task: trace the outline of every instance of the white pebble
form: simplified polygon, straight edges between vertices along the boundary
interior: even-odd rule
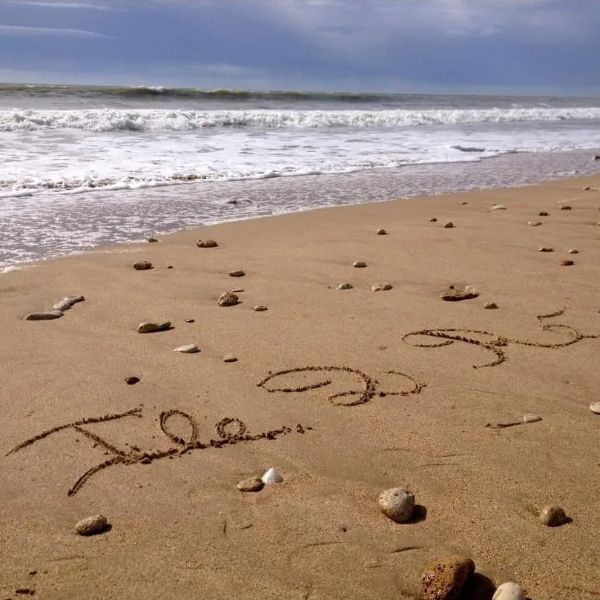
[[[390,519],[398,523],[403,523],[409,521],[413,514],[415,506],[415,499],[413,494],[407,490],[398,487],[389,489],[382,492],[377,500],[381,511]]]
[[[542,417],[538,415],[532,414],[525,414],[523,417],[523,423],[533,423],[537,422],[542,421]]]
[[[506,206],[500,204],[496,204],[492,206],[491,205],[491,210],[507,210]]]
[[[600,414],[600,402],[597,402],[590,404],[589,409],[596,414]]]
[[[263,474],[261,478],[264,484],[268,485],[269,484],[274,484],[283,482],[283,478],[281,474],[274,468],[270,468]]]
[[[186,353],[196,353],[200,351],[198,347],[194,344],[190,344],[186,345],[183,345],[174,349],[173,351],[175,352]]]
[[[497,589],[493,596],[492,600],[526,600],[525,592],[522,587],[517,584],[513,582],[507,582],[500,585]]]

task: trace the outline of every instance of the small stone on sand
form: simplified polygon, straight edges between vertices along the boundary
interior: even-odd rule
[[[517,584],[513,582],[507,582],[500,585],[495,592],[491,600],[526,600],[525,592],[522,587]]]
[[[70,309],[74,304],[85,301],[85,297],[83,295],[79,296],[67,296],[63,298],[53,305],[53,310],[65,311]]]
[[[392,289],[392,285],[388,283],[377,283],[370,286],[371,291],[375,292],[380,291],[388,291]]]
[[[134,264],[133,267],[136,270],[148,270],[153,269],[153,266],[151,262],[147,261],[141,261]]]
[[[225,292],[218,298],[217,304],[222,307],[225,307],[237,305],[239,302],[239,297],[235,293],[231,292]]]
[[[187,323],[194,323],[195,321],[195,319],[185,319],[184,322]]]
[[[528,223],[526,223],[530,226],[535,227],[542,225],[542,223],[538,221],[528,221]]]
[[[547,253],[555,251],[552,249],[554,248],[548,247],[543,246],[538,249],[538,252],[542,252]]]
[[[157,239],[153,237],[150,237],[145,240],[149,243],[157,243],[158,241]]]
[[[589,185],[582,188],[584,189],[582,190],[587,191],[591,191],[591,187]]]
[[[236,356],[231,354],[228,354],[223,357],[223,361],[226,363],[230,363],[237,362],[237,360],[238,360]]]
[[[465,290],[458,290],[453,287],[455,286],[450,286],[447,292],[441,295],[441,299],[445,301],[459,301],[476,298],[479,296],[479,293],[475,291],[472,287],[468,286],[463,289]]]
[[[475,570],[475,565],[472,560],[464,557],[457,556],[453,556],[432,563],[425,568],[421,576],[422,592],[421,600],[458,600],[461,596],[466,583],[473,574]]]
[[[378,499],[378,504],[381,512],[396,523],[405,523],[410,520],[413,515],[415,504],[415,499],[413,494],[409,491],[402,488],[398,487],[385,490],[380,495]]]
[[[444,228],[453,228],[455,227],[453,223],[454,222],[449,221],[444,224]]]
[[[218,243],[214,240],[210,239],[201,239],[196,242],[196,246],[200,248],[213,248],[218,247]]]
[[[108,523],[106,517],[99,514],[97,515],[91,516],[81,520],[75,525],[75,529],[78,534],[84,536],[88,536],[102,533],[108,529]]]
[[[549,213],[545,211],[540,211],[538,214],[538,216],[549,216]]]
[[[498,307],[498,305],[494,302],[486,302],[484,306],[485,309],[497,309]]]
[[[539,517],[541,522],[545,525],[549,527],[556,527],[562,525],[566,523],[568,519],[566,514],[563,508],[557,505],[548,505],[543,508],[540,513]]]
[[[171,329],[171,321],[161,323],[145,322],[138,325],[137,332],[143,334],[157,332],[165,331]]]
[[[339,285],[338,285],[336,289],[339,290],[346,290],[353,289],[353,285],[349,283],[343,283]]]
[[[258,305],[254,306],[253,310],[257,312],[263,312],[268,310],[268,307],[264,305]]]
[[[431,217],[429,220],[429,222],[437,222],[437,218],[435,217]]]
[[[524,415],[522,419],[523,423],[532,423],[539,422],[543,420],[541,416],[534,414],[529,414],[529,413]]]
[[[367,267],[367,264],[363,261],[354,261],[352,265],[355,268],[363,268]]]
[[[199,348],[194,344],[186,344],[188,345],[183,345],[178,347],[173,350],[174,352],[187,353],[196,353],[200,352]]]
[[[381,228],[376,231],[377,235],[387,235],[388,232],[385,229]]]
[[[561,266],[570,266],[574,265],[574,261],[566,259],[561,261]]]
[[[264,485],[265,485],[261,478],[257,477],[252,477],[241,481],[236,484],[237,489],[242,492],[257,492],[263,489]]]
[[[135,376],[133,376],[125,378],[125,382],[129,385],[133,385],[139,382],[140,380],[139,378]]]
[[[60,310],[48,310],[50,311],[45,311],[29,313],[23,318],[26,320],[38,321],[39,320],[50,320],[59,318],[63,316],[63,312]]]
[[[235,271],[231,271],[227,274],[232,277],[243,277],[245,276],[245,272],[242,270],[233,270]]]
[[[600,402],[596,402],[591,404],[590,404],[589,408],[593,413],[598,414],[600,415]]]
[[[572,210],[572,207],[569,205],[563,205],[559,208],[562,210]]]
[[[573,249],[569,249],[568,252],[570,254],[578,254],[579,252],[579,250],[577,249],[571,248]]]
[[[492,205],[490,210],[507,210],[507,207],[503,205],[499,204]]]

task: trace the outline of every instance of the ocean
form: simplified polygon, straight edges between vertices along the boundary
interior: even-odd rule
[[[534,183],[541,180],[600,172],[600,161],[592,160],[600,147],[600,98],[231,91],[141,87],[104,87],[0,84],[0,267],[82,251],[111,242],[137,241],[148,235],[219,222],[329,206],[480,188]]]

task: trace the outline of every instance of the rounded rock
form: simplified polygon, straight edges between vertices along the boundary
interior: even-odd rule
[[[409,491],[403,488],[398,487],[385,490],[380,495],[378,499],[378,504],[382,513],[392,520],[398,523],[404,523],[410,520],[413,514],[415,506],[415,499],[413,494]]]
[[[543,246],[538,249],[538,252],[548,253],[554,251],[553,248]]]
[[[52,310],[48,311],[35,312],[27,314],[23,319],[33,321],[44,320],[51,320],[59,318],[63,316],[63,312],[60,310]]]
[[[578,254],[579,252],[580,251],[574,248],[571,249],[569,249],[568,252],[570,254]]]
[[[598,414],[600,415],[600,402],[596,402],[591,404],[590,404],[589,408],[593,413]]]
[[[549,216],[549,213],[545,211],[540,211],[538,214],[538,216]]]
[[[284,479],[277,469],[271,468],[265,472],[261,478],[262,482],[267,485],[268,484],[275,484],[283,482]]]
[[[145,240],[149,243],[157,243],[158,241],[157,239],[153,237],[150,237]]]
[[[237,361],[237,357],[231,354],[228,354],[223,357],[223,362],[228,363],[238,362]]]
[[[175,352],[184,353],[196,353],[200,352],[199,348],[194,344],[186,344],[188,345],[183,345],[174,349],[173,351]]]
[[[147,261],[141,261],[134,264],[133,267],[136,270],[149,270],[153,269],[153,265],[151,262]]]
[[[254,306],[253,310],[257,312],[263,312],[268,310],[268,307],[264,305],[258,305]]]
[[[237,489],[242,492],[257,492],[263,489],[265,484],[260,477],[252,477],[241,481],[236,484]]]
[[[429,220],[429,222],[437,222],[437,218],[435,217],[431,217]]]
[[[527,225],[535,227],[542,225],[542,223],[538,221],[528,221]]]
[[[496,205],[491,206],[490,210],[507,210],[507,208],[505,205],[499,204],[494,204]]]
[[[196,242],[196,246],[199,248],[213,248],[218,247],[218,243],[215,240],[211,239],[201,239]]]
[[[563,508],[557,505],[548,505],[541,510],[539,517],[541,522],[545,525],[549,527],[557,527],[567,522],[567,516]]]
[[[561,210],[572,210],[572,207],[569,205],[563,205],[559,208],[561,208]]]
[[[97,515],[91,516],[81,520],[75,525],[75,529],[78,534],[84,536],[88,536],[102,533],[108,529],[108,522],[105,516],[99,514]]]
[[[574,261],[570,260],[562,260],[561,262],[561,266],[570,266],[574,265]]]
[[[493,596],[492,600],[526,600],[525,592],[522,587],[517,584],[513,582],[507,582],[500,585],[497,589]]]
[[[371,291],[375,292],[382,291],[388,291],[392,289],[392,285],[388,283],[377,283],[370,286]]]
[[[239,297],[235,293],[231,292],[225,292],[218,298],[217,304],[222,307],[227,307],[237,305],[239,302]]]
[[[473,574],[475,570],[475,564],[471,559],[459,556],[452,556],[432,563],[425,568],[421,576],[422,594],[422,600],[458,600],[461,596],[463,590],[468,580]]]
[[[453,228],[455,227],[453,223],[454,222],[449,221],[444,224],[444,228]]]
[[[130,376],[130,377],[125,378],[125,382],[129,385],[134,385],[141,381],[140,380],[138,377],[134,376]]]
[[[354,261],[352,265],[355,268],[366,268],[367,266],[367,264],[363,261]]]
[[[233,270],[233,271],[228,272],[229,276],[239,278],[239,277],[243,277],[245,276],[245,272],[242,270]]]
[[[498,305],[494,302],[486,302],[484,306],[485,309],[491,309],[489,310],[497,309],[498,307]]]
[[[339,285],[338,285],[336,289],[339,290],[346,290],[353,289],[353,285],[349,283],[343,283]]]
[[[171,328],[171,323],[169,321],[161,323],[145,322],[138,325],[137,330],[138,333],[143,334],[157,332],[165,331]]]
[[[377,235],[387,235],[388,232],[385,229],[381,228],[376,231]]]

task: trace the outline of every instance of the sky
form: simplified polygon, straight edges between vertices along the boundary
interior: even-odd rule
[[[329,90],[400,92],[561,94],[566,95],[600,95],[600,0],[0,0],[0,82],[21,82],[175,86],[207,88]]]

